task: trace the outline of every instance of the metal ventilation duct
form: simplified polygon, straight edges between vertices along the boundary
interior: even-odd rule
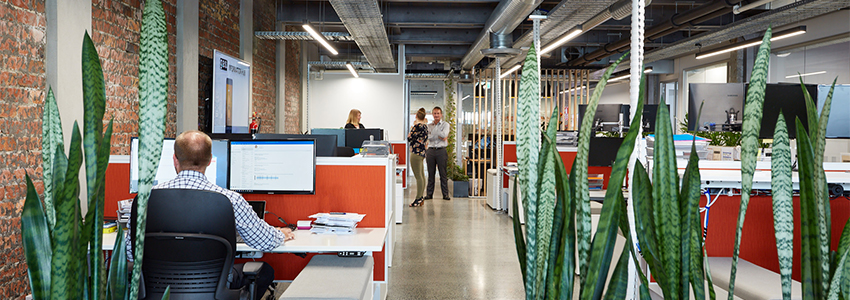
[[[348,31],[353,37],[358,46],[364,54],[369,63],[379,72],[396,72],[396,66],[385,28],[380,9],[377,0],[329,0],[331,4]]]
[[[667,45],[657,50],[646,53],[644,62],[650,62],[679,56],[696,51],[695,43],[700,43],[705,47],[713,45],[746,35],[753,34],[766,30],[769,25],[775,28],[789,24],[795,23],[844,8],[850,7],[850,0],[803,0],[748,18],[740,20],[713,31],[705,33]]]
[[[307,32],[299,31],[295,32],[289,31],[258,31],[254,33],[258,39],[281,40],[315,40]],[[324,32],[320,33],[329,41],[354,41],[354,40],[349,33],[339,32]]]
[[[553,41],[557,39],[566,32],[578,25],[582,25],[583,30],[586,32],[595,27],[611,19],[621,20],[631,14],[631,0],[622,0],[618,2],[614,0],[593,1],[583,0],[565,0],[560,3],[549,13],[548,18],[541,23],[541,42],[544,46],[548,42]],[[514,42],[515,48],[528,47],[532,42],[533,36],[533,32],[527,32]],[[506,66],[517,64],[525,57],[521,55],[502,64]],[[652,0],[646,0],[646,6],[650,4]],[[491,64],[488,68],[493,68],[495,64]]]
[[[504,34],[510,34],[543,0],[502,0],[497,6],[486,23],[483,29],[476,40],[472,45],[461,61],[461,68],[468,71],[484,57],[480,50],[491,47],[489,39],[491,33],[503,35]]]

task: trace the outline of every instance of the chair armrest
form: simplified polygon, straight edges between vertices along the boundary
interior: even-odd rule
[[[259,272],[263,265],[261,262],[245,262],[243,266],[243,274],[247,276],[256,277],[259,273]]]

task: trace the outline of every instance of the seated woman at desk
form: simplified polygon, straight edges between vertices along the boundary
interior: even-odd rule
[[[345,129],[365,129],[364,125],[360,123],[361,116],[361,112],[357,109],[352,109],[349,114],[346,125],[345,124]]]

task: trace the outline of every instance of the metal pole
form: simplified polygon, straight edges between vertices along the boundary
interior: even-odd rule
[[[635,116],[642,113],[637,110],[637,103],[640,96],[640,79],[643,74],[643,66],[645,26],[645,0],[632,0],[631,37],[630,78],[630,115]],[[630,257],[629,272],[629,284],[627,288],[627,297],[630,299],[639,299],[637,295],[639,282],[637,273],[638,263]],[[632,241],[637,241],[637,237],[635,227],[634,207],[633,203],[635,199],[631,182],[634,176],[628,176],[629,183],[628,188],[627,213],[629,223],[630,223]],[[638,141],[630,156],[628,165],[630,171],[634,170],[634,165],[640,149],[644,144],[639,137]],[[638,137],[642,136],[641,134],[642,126],[639,124],[630,124],[630,129],[636,127],[638,131]]]

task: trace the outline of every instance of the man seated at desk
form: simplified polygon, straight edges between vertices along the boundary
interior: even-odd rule
[[[212,159],[211,145],[212,141],[205,133],[195,130],[182,132],[175,140],[173,161],[175,169],[178,174],[175,179],[156,185],[152,189],[194,189],[211,191],[223,194],[230,200],[233,208],[237,232],[248,246],[263,251],[269,251],[283,244],[284,240],[290,240],[295,237],[290,228],[277,228],[269,225],[257,216],[248,202],[238,193],[222,188],[207,180],[204,174]],[[268,264],[264,262],[256,282],[256,292],[255,299],[259,299],[265,292],[274,279],[274,269]],[[236,289],[245,286],[242,275],[242,264],[234,264],[228,279],[230,283],[230,288]],[[129,252],[127,257],[133,257]],[[132,248],[128,246],[128,252]]]

